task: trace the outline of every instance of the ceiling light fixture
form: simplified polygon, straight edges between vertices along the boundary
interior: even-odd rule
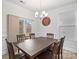
[[[42,18],[46,16],[48,16],[48,12],[47,14],[45,10],[42,10],[41,1],[41,0],[40,1],[40,11],[36,11],[35,13],[35,17],[38,18]]]

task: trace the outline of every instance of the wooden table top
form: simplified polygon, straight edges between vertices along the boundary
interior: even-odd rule
[[[26,40],[23,42],[16,44],[17,47],[23,51],[30,56],[32,56],[36,54],[40,51],[46,48],[52,44],[52,43],[58,41],[55,39],[50,39],[42,37],[39,37],[35,39],[30,39]]]

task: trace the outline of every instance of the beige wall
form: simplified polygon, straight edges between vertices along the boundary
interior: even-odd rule
[[[19,22],[18,22],[20,17],[12,15],[6,15],[8,16],[7,20],[8,24],[7,22],[8,27],[7,25],[8,29],[7,27],[8,36],[8,40],[12,42],[16,41],[16,35],[18,34],[19,28]]]

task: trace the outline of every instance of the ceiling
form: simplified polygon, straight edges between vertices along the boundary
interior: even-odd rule
[[[73,3],[74,3],[78,0],[7,0],[17,4],[18,5],[23,6],[21,7],[27,8],[33,11],[39,10],[37,11],[44,10],[48,10],[59,7],[65,5]]]

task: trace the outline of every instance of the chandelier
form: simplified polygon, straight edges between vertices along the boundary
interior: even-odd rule
[[[35,17],[37,18],[41,18],[47,16],[48,16],[48,12],[47,14],[45,10],[42,10],[41,1],[41,0],[40,1],[40,11],[37,10],[35,13]]]
[[[47,16],[48,16],[48,12],[47,14],[46,11],[42,11],[40,12],[36,11],[35,13],[35,17],[37,17],[41,18]]]

